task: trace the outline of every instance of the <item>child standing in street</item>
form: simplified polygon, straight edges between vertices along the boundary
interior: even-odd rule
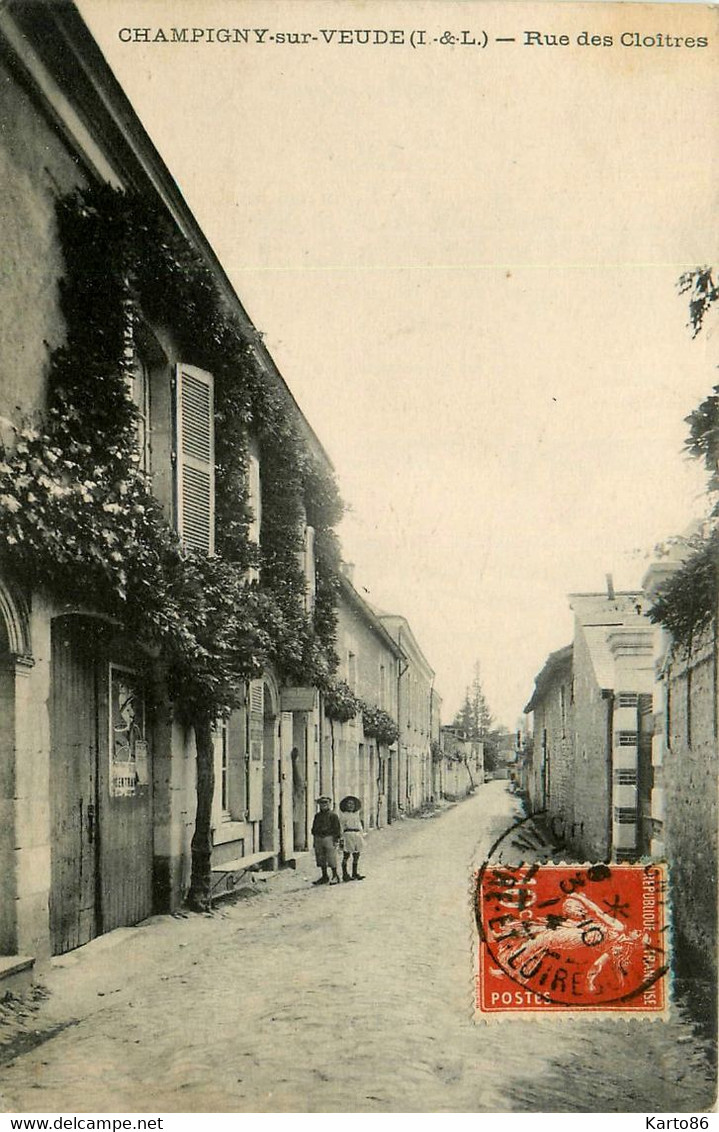
[[[346,796],[340,803],[340,822],[342,834],[343,855],[342,866],[342,881],[359,881],[365,879],[359,872],[359,860],[364,839],[364,825],[360,814],[361,806],[361,800],[354,796]],[[350,855],[352,859],[352,874],[350,875],[348,867]]]
[[[321,871],[321,876],[312,884],[319,885],[340,883],[337,869],[338,859],[337,849],[341,834],[340,820],[335,812],[331,810],[331,799],[327,796],[322,796],[318,799],[319,811],[314,817],[311,830],[313,839],[316,862]],[[332,880],[328,875],[328,868],[332,873]]]

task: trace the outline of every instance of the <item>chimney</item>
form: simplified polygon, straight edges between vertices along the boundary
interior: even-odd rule
[[[609,601],[615,600],[615,593],[613,581],[613,577],[611,573],[607,573],[606,578],[607,596]]]

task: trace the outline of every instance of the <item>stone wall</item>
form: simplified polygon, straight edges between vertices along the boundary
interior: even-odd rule
[[[670,657],[665,676],[665,711],[666,739],[663,757],[663,781],[666,799],[664,835],[666,853],[671,865],[671,894],[675,933],[694,948],[708,966],[716,966],[717,938],[717,778],[719,770],[716,669],[717,651],[716,621],[695,642],[688,656],[676,649]]]
[[[0,120],[3,126],[0,136],[0,182],[3,186],[3,201],[0,213],[0,234],[3,252],[0,262],[0,341],[4,363],[0,395],[0,416],[16,422],[21,414],[44,405],[49,348],[60,344],[64,338],[64,327],[59,308],[59,281],[64,269],[56,231],[55,199],[79,183],[78,168],[52,128],[12,76],[0,64]]]

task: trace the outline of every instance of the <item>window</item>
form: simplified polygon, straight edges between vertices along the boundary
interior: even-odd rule
[[[229,789],[228,727],[226,720],[218,720],[214,729],[214,744],[216,767],[220,796],[221,816],[223,821],[230,820]]]
[[[305,527],[304,550],[305,599],[305,611],[311,615],[315,608],[316,586],[315,543],[315,529],[309,525]]]
[[[248,505],[252,513],[248,528],[249,541],[259,547],[261,540],[262,507],[261,496],[261,484],[259,450],[256,441],[251,439],[249,443],[247,464],[248,486]],[[259,567],[251,567],[248,573],[248,580],[253,581],[259,580]]]
[[[637,818],[637,811],[635,808],[623,807],[614,807],[614,819],[617,824],[636,824]]]
[[[213,807],[213,824],[217,830],[222,824],[246,820],[248,790],[247,779],[247,746],[246,717],[244,712],[238,710],[231,713],[227,719],[218,718],[213,727],[213,740],[215,783]],[[238,831],[231,831],[231,841],[236,839]],[[221,841],[226,839],[226,834],[221,833],[219,837]]]
[[[618,692],[617,705],[620,708],[630,708],[637,707],[639,702],[639,698],[637,693],[629,692]]]
[[[347,681],[349,686],[353,693],[356,693],[357,683],[357,657],[354,652],[348,651],[348,677]]]
[[[138,466],[140,471],[147,477],[150,473],[150,377],[148,367],[145,360],[133,349],[131,369],[126,372],[126,379],[129,393],[137,411],[137,428]]]
[[[213,380],[211,374],[184,364],[177,364],[175,378],[175,487],[177,528],[185,548],[207,555],[214,554],[214,429]]]
[[[379,669],[379,707],[385,710],[386,706],[386,670],[384,665],[380,664]]]
[[[636,769],[627,768],[615,770],[615,781],[617,785],[622,785],[633,786],[637,784],[637,773]]]
[[[618,731],[616,745],[622,747],[636,747],[638,742],[638,733],[635,731]]]

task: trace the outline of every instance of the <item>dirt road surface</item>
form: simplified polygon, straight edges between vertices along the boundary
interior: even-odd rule
[[[713,1073],[706,1059],[706,1043],[679,1008],[670,1022],[600,1020],[589,1017],[539,1025],[535,1020],[488,1026],[472,1022],[469,869],[520,812],[503,782],[482,785],[474,796],[432,818],[404,820],[370,836],[363,859],[365,881],[313,889],[314,868],[308,864],[255,884],[256,895],[220,907],[208,916],[156,917],[135,928],[119,930],[55,961],[43,979],[50,993],[31,1020],[37,1044],[0,1068],[0,1104],[5,1112],[586,1112],[699,1112],[713,1105]],[[55,1036],[41,1042],[40,1035],[55,1028]]]

